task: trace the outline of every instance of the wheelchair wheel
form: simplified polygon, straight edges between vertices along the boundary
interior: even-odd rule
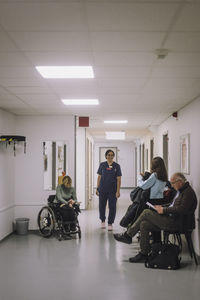
[[[53,233],[55,226],[55,216],[53,211],[50,207],[46,206],[40,210],[40,211],[38,215],[38,220],[37,218],[39,230],[42,236],[45,237],[50,237]]]

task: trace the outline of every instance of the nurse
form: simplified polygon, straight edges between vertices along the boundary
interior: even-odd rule
[[[101,163],[97,172],[98,176],[97,181],[97,186],[96,195],[99,196],[99,215],[101,222],[101,227],[106,228],[105,222],[106,218],[105,214],[107,201],[108,201],[109,212],[108,219],[108,230],[112,232],[112,225],[114,222],[116,214],[116,204],[117,200],[120,196],[121,177],[122,175],[120,165],[113,161],[115,155],[113,151],[109,149],[105,154],[106,161]]]

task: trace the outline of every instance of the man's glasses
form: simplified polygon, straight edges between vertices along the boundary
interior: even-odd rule
[[[173,185],[177,182],[181,180],[179,179],[174,180],[176,181],[171,181],[172,186]]]

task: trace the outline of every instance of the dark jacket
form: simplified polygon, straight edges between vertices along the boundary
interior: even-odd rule
[[[146,207],[146,203],[149,199],[150,189],[146,190],[141,189],[143,188],[137,187],[131,192],[130,197],[133,202],[128,208],[123,218],[121,219],[120,224],[123,227],[127,227],[128,225],[133,223],[138,217],[144,209]]]
[[[164,209],[163,213],[165,214],[182,215],[186,214],[190,212],[194,212],[197,206],[197,200],[196,195],[194,191],[190,185],[187,181],[179,191],[181,193],[175,201],[174,205],[171,207],[164,207]]]

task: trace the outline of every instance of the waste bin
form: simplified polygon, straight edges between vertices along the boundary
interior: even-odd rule
[[[27,218],[18,218],[14,220],[16,221],[16,233],[20,235],[26,235],[28,233],[29,219]]]

